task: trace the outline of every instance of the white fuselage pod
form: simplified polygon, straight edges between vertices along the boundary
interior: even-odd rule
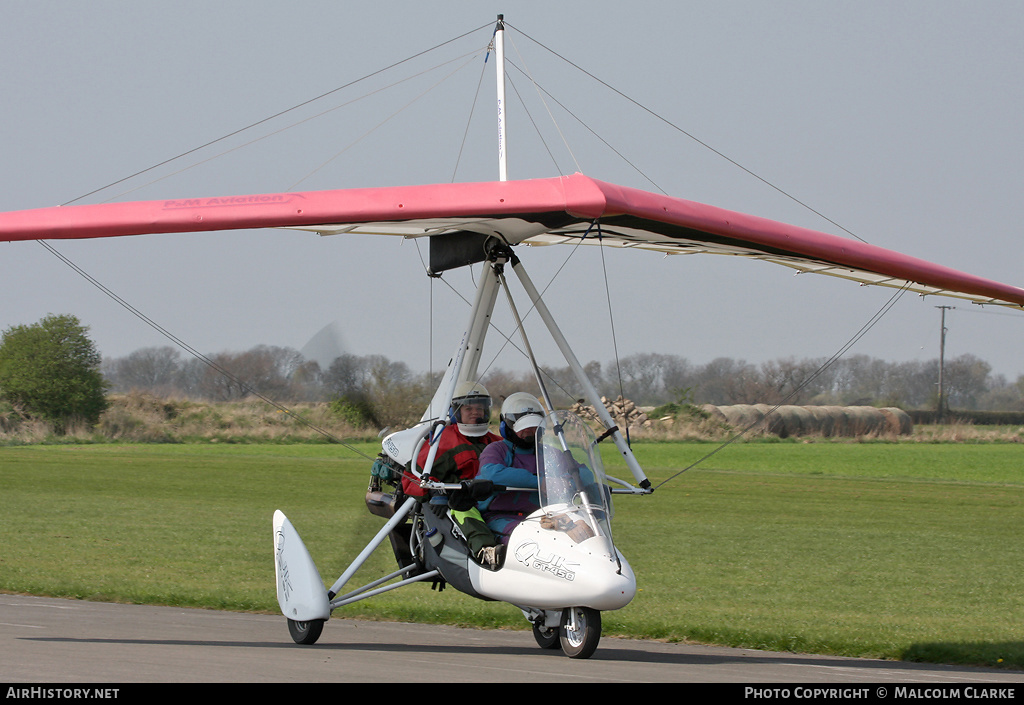
[[[515,528],[510,537],[503,566],[498,572],[482,569],[473,562],[469,563],[470,576],[474,585],[482,595],[519,606],[550,610],[572,607],[588,607],[601,611],[620,609],[629,603],[636,594],[636,579],[629,564],[604,536],[597,535],[581,540],[563,532],[542,528],[541,519],[543,512],[536,512]]]

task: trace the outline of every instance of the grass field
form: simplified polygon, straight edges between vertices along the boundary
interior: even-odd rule
[[[605,634],[692,641],[753,648],[1024,668],[1024,447],[1015,443],[747,443],[731,444],[646,497],[622,497],[616,502],[615,539],[638,575],[640,593],[626,609],[604,615]],[[346,448],[320,444],[33,445],[0,448],[0,473],[4,502],[0,540],[0,590],[90,599],[276,612],[270,521],[280,507],[297,527],[327,583],[332,582],[383,521],[368,514],[362,501],[371,462]],[[449,589],[439,593],[422,584],[342,608],[334,616],[526,628],[522,614],[506,604],[478,602]],[[635,453],[656,485],[719,447],[708,443],[635,443]],[[361,582],[390,570],[393,563],[383,551],[354,580]],[[364,442],[355,447],[372,458],[378,446]],[[611,475],[626,475],[614,458],[608,461]],[[289,640],[282,617],[282,641]]]

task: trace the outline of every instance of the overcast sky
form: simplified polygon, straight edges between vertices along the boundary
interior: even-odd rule
[[[1024,6],[1019,2],[685,2],[441,2],[77,2],[0,0],[0,180],[0,210],[16,210],[62,204],[497,179],[494,77],[483,56],[498,12],[508,21],[510,178],[543,177],[572,172],[844,235],[1006,283],[1024,286],[1024,137]],[[422,273],[425,248],[393,239],[271,230],[54,242],[61,253],[144,315],[199,352],[241,351],[260,344],[301,348],[322,328],[335,323],[349,352],[383,354],[419,370],[444,366],[469,312],[446,283],[471,298],[471,277],[460,271],[433,282]],[[758,363],[784,357],[831,357],[888,302],[894,292],[761,263],[709,256],[665,258],[643,252],[579,252],[563,247],[525,251],[522,259],[540,287],[561,270],[549,292],[567,337],[583,362],[642,352],[674,353],[700,364],[722,356]],[[37,321],[48,313],[73,313],[86,324],[103,355],[114,357],[170,341],[69,268],[37,242],[0,244],[0,328]],[[1024,313],[909,293],[848,352],[901,362],[939,357],[940,306],[947,306],[947,358],[971,352],[1012,380],[1024,372]],[[102,188],[473,30],[469,36],[203,150],[95,193]],[[648,108],[644,111],[587,76],[581,68]],[[543,363],[558,364],[552,346],[537,343]],[[520,369],[520,358],[502,355],[493,365]],[[525,71],[549,94],[542,105]]]

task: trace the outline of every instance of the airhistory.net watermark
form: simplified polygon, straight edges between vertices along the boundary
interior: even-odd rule
[[[20,687],[11,686],[6,689],[5,698],[10,699],[55,699],[74,700],[97,699],[117,699],[120,688],[104,688],[100,687],[90,688],[70,688],[33,686],[29,687],[19,686]]]

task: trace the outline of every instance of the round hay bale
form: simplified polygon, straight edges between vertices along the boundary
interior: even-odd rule
[[[844,437],[852,435],[851,430],[851,423],[844,407],[831,405],[822,407],[831,420],[833,437]]]
[[[734,427],[742,424],[741,412],[735,405],[717,406],[718,411],[722,414],[727,424]]]
[[[763,421],[764,417],[753,405],[738,404],[729,406],[719,407],[721,412],[725,415],[727,422],[732,426],[742,430],[752,427]]]
[[[911,416],[901,409],[892,407],[880,408],[879,411],[886,419],[887,423],[887,432],[898,435],[911,435],[913,432],[913,422]]]
[[[782,438],[801,435],[802,431],[802,424],[797,406],[781,406],[771,411],[767,419],[767,428],[774,434]]]
[[[818,406],[810,406],[805,408],[809,413],[813,427],[812,433],[819,434],[824,437],[830,437],[835,435],[835,418],[826,407]]]
[[[872,407],[853,407],[860,423],[857,435],[878,435],[886,433],[888,425],[888,419],[878,408]]]
[[[876,410],[870,407],[857,406],[853,407],[847,407],[846,412],[848,418],[850,422],[850,435],[855,436],[861,436],[872,432],[878,424]]]
[[[781,427],[781,422],[778,416],[773,413],[773,406],[766,404],[756,404],[751,405],[753,414],[758,421],[755,427],[762,432],[778,435]]]
[[[792,436],[805,436],[815,433],[815,419],[808,407],[801,406],[788,406],[783,408],[791,410],[792,417],[794,426],[794,430],[788,434]]]
[[[782,406],[771,411],[766,421],[766,425],[769,431],[781,438],[785,438],[794,435],[799,435],[800,431],[799,426],[799,420],[797,419],[793,410],[796,407]]]
[[[910,435],[913,431],[912,418],[904,411],[897,408],[879,408],[865,406],[845,407],[832,405],[828,406],[801,406],[787,405],[776,408],[765,404],[739,404],[725,406],[703,405],[701,409],[716,421],[723,422],[739,430],[758,430],[776,435],[782,438],[813,435],[820,435],[824,437],[850,437],[886,434]]]
[[[711,420],[719,422],[728,422],[727,418],[718,406],[709,404],[705,404],[700,407],[704,412],[708,414]]]

